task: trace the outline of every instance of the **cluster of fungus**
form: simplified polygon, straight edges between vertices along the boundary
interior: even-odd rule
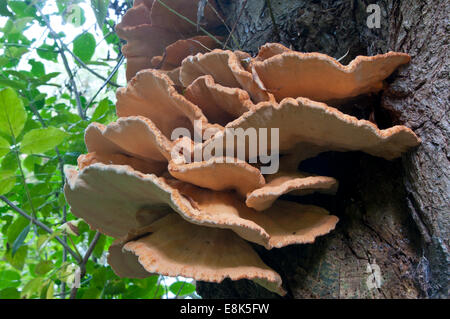
[[[127,71],[128,85],[117,90],[117,121],[106,126],[94,122],[86,129],[85,138],[88,153],[78,157],[78,170],[68,170],[65,195],[73,213],[87,222],[90,227],[116,239],[109,250],[108,262],[120,277],[142,278],[155,274],[190,277],[200,281],[220,282],[226,278],[233,280],[249,279],[268,289],[281,295],[285,294],[280,275],[266,265],[249,244],[254,243],[269,249],[295,244],[312,243],[317,236],[325,235],[334,229],[338,219],[323,208],[280,199],[285,194],[301,196],[315,192],[335,193],[339,182],[331,177],[313,175],[296,170],[300,162],[326,151],[361,151],[390,161],[421,142],[407,126],[395,126],[381,131],[374,123],[345,114],[336,108],[325,104],[379,91],[383,88],[383,81],[399,66],[410,61],[408,54],[392,52],[371,57],[358,56],[346,67],[325,54],[296,52],[279,44],[269,43],[263,46],[255,58],[244,52],[214,49],[216,43],[205,37],[196,37],[195,41],[178,39],[173,27],[190,29],[181,18],[163,10],[158,1],[137,0],[117,28],[118,34],[128,42],[123,51],[128,59]],[[212,143],[227,138],[228,128],[278,128],[280,161],[278,173],[263,175],[257,164],[252,165],[244,159],[216,157],[191,162],[174,160],[172,154],[176,141],[170,139],[172,131],[179,126],[194,131],[199,122],[202,130],[212,129],[216,132],[207,140],[194,145],[203,149]],[[196,1],[164,1],[184,15],[194,17],[197,12]],[[209,13],[205,13],[209,26],[218,23]],[[183,138],[184,144],[195,144],[188,138]],[[179,3],[190,3],[183,8]]]

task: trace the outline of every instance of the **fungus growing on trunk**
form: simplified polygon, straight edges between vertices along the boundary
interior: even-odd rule
[[[211,39],[203,37],[177,41],[171,26],[187,28],[185,21],[166,19],[167,10],[159,1],[137,0],[117,28],[119,36],[127,40],[124,52],[128,59],[127,74],[130,80],[127,87],[117,90],[117,121],[106,126],[94,123],[87,128],[85,138],[88,154],[79,156],[78,170],[68,170],[65,195],[73,213],[87,222],[92,228],[117,239],[109,250],[108,262],[119,276],[142,278],[154,273],[172,276],[183,276],[205,281],[220,282],[224,279],[249,279],[283,296],[281,277],[261,260],[248,241],[270,249],[295,244],[312,243],[317,236],[325,235],[335,228],[338,218],[319,206],[302,204],[278,198],[285,194],[301,196],[315,192],[335,194],[338,182],[334,177],[318,176],[297,172],[297,163],[326,151],[359,151],[392,160],[421,142],[413,131],[403,125],[381,130],[369,121],[357,119],[319,101],[343,99],[380,90],[384,79],[399,65],[409,61],[409,56],[401,53],[390,53],[373,57],[358,57],[348,66],[343,66],[331,58],[321,54],[295,52],[278,44],[266,44],[253,60],[247,53],[227,50],[205,50],[205,46],[215,46]],[[274,150],[269,142],[266,150],[279,152],[282,156],[278,174],[262,174],[260,163],[234,155],[213,154],[212,159],[196,158],[193,150],[206,150],[219,141],[232,137],[230,129],[244,129],[255,128],[258,141],[271,138],[258,133],[260,128],[277,128],[279,133],[279,148]],[[181,127],[192,133],[202,134],[210,128],[213,132],[201,143],[187,136],[171,141],[173,130]],[[189,16],[196,14],[193,10],[197,2],[164,1]],[[196,147],[176,158],[179,144]],[[214,16],[204,12],[208,26],[216,26]],[[188,36],[195,36],[195,28],[187,27]]]
[[[127,59],[127,69],[126,76],[128,81],[140,70],[151,68],[160,67],[164,70],[175,69],[184,57],[201,52],[205,52],[215,48],[219,45],[219,38],[203,37],[195,36],[202,33],[194,26],[178,15],[196,22],[199,0],[192,1],[164,0],[162,4],[159,0],[135,0],[132,8],[128,10],[116,28],[117,35],[128,42],[122,48],[122,53]],[[207,31],[213,32],[221,23],[219,18],[210,6],[205,6],[203,15],[202,27]]]
[[[319,53],[303,53],[290,50],[278,44],[266,44],[258,56],[251,65],[252,70],[255,80],[261,87],[274,95],[278,102],[287,97],[303,97],[318,101],[339,100],[379,91],[383,88],[383,80],[401,65],[410,62],[410,55],[398,52],[390,52],[369,57],[365,56],[359,56],[345,66],[327,55]]]

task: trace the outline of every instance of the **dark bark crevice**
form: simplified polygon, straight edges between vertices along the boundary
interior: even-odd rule
[[[382,13],[380,29],[368,29],[366,7],[371,2],[366,0],[286,1],[272,1],[273,14],[280,34],[280,43],[300,51],[318,51],[337,58],[350,51],[342,63],[346,64],[358,54],[370,55],[395,50],[409,53],[412,57],[411,63],[401,68],[387,80],[387,88],[379,95],[359,98],[339,107],[344,112],[363,118],[375,120],[381,128],[402,124],[412,128],[422,140],[422,145],[397,160],[391,162],[359,153],[326,153],[302,166],[336,178],[340,181],[339,190],[335,197],[313,196],[292,199],[300,202],[315,203],[341,218],[335,231],[318,239],[312,244],[291,246],[267,251],[260,247],[255,248],[266,263],[280,273],[289,292],[287,298],[393,298],[448,297],[450,206],[450,150],[448,144],[450,134],[448,82],[448,32],[450,5],[447,1],[377,1]],[[264,42],[274,42],[273,25],[265,1],[248,0],[241,19],[237,22],[235,36],[239,39],[241,50],[255,53]],[[205,298],[272,298],[277,296],[249,281],[243,280],[238,282],[225,281],[221,284],[198,283],[198,292]],[[243,2],[218,0],[229,25],[234,24]],[[372,274],[367,267],[375,263],[379,266],[383,280],[381,287],[374,289],[368,287],[368,277]]]

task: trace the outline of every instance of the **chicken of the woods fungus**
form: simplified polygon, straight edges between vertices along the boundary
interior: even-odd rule
[[[332,177],[318,176],[296,170],[300,162],[326,151],[360,151],[389,160],[396,158],[421,142],[407,126],[396,126],[381,130],[373,123],[345,114],[336,108],[325,104],[379,91],[383,88],[383,80],[401,65],[410,62],[407,54],[394,52],[368,57],[358,56],[345,67],[331,57],[318,53],[299,53],[274,42],[263,45],[255,58],[244,52],[216,49],[216,40],[200,35],[190,39],[179,39],[181,29],[190,35],[196,35],[196,29],[170,12],[157,1],[137,0],[117,27],[118,35],[128,41],[122,51],[128,59],[127,71],[128,85],[117,90],[117,121],[105,126],[97,123],[91,123],[84,134],[88,152],[78,158],[78,170],[68,169],[65,194],[73,214],[85,220],[92,228],[117,239],[109,249],[108,261],[118,276],[142,279],[153,274],[190,277],[200,281],[220,282],[226,278],[233,280],[248,279],[280,295],[285,295],[280,275],[264,263],[249,243],[261,245],[267,249],[314,242],[315,238],[330,233],[339,219],[320,207],[279,199],[284,194],[300,196],[317,192],[332,194],[337,191],[338,181]],[[179,142],[203,151],[228,137],[230,129],[279,128],[278,151],[281,156],[276,174],[262,174],[260,164],[232,155],[190,160],[192,156],[173,158],[173,150]],[[188,137],[172,141],[171,132],[180,126],[190,131],[211,129],[213,133],[207,140],[195,143]],[[164,3],[194,20],[197,13],[197,1],[166,1]],[[207,8],[204,14],[207,29],[218,27],[217,17]]]

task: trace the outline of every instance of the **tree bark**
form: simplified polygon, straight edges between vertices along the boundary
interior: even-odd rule
[[[279,42],[298,51],[317,51],[338,58],[348,53],[342,61],[344,65],[358,55],[373,55],[391,50],[409,53],[412,59],[410,64],[402,68],[388,79],[388,87],[380,94],[356,99],[344,107],[346,112],[361,118],[374,117],[379,128],[400,124],[408,126],[423,140],[421,145],[398,160],[388,161],[357,152],[341,153],[329,152],[301,164],[301,169],[338,178],[340,184],[338,193],[334,196],[316,195],[290,199],[322,206],[341,219],[332,233],[317,239],[314,244],[298,245],[267,251],[261,247],[253,245],[263,260],[281,275],[289,298],[448,298],[450,197],[449,133],[448,58],[448,22],[450,3],[444,0],[434,1],[365,1],[360,0],[292,1],[270,0],[273,16],[272,20],[266,0],[219,0],[218,4],[230,28],[236,23],[234,34],[239,43],[235,48],[254,53],[266,42]],[[203,298],[279,298],[248,280],[233,282],[227,280],[220,284],[198,283],[197,291]],[[369,14],[365,11],[371,2],[381,7],[381,28],[370,29],[366,23]],[[382,280],[380,287],[371,283],[378,266]]]

